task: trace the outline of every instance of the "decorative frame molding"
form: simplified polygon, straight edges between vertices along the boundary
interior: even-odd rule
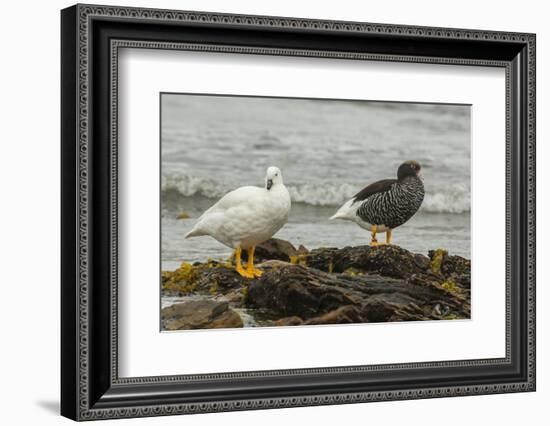
[[[535,38],[532,34],[301,19],[83,5],[77,5],[62,11],[62,178],[62,260],[62,414],[76,420],[176,414],[453,396],[526,391],[535,391]],[[202,375],[119,378],[117,364],[117,202],[118,198],[117,175],[118,49],[131,47],[285,56],[304,56],[339,59],[473,65],[503,67],[506,71],[506,190],[507,200],[506,223],[506,358],[424,363],[212,374]],[[472,383],[468,385],[398,386],[394,389],[356,390],[350,384],[349,391],[300,393],[279,391],[266,398],[227,396],[169,399],[163,396],[162,387],[192,385],[219,387],[227,380],[266,380],[280,377],[305,379],[310,376],[328,383],[331,377],[384,372],[395,374],[417,369],[439,370],[433,375],[440,376],[453,368],[490,367],[516,370],[515,380]],[[326,36],[373,37],[373,51],[355,51],[352,46],[338,50],[296,47],[272,47],[175,40],[169,31],[160,35],[158,41],[139,39],[122,27],[129,22],[138,23],[147,31],[157,32],[162,28],[223,28],[229,32],[270,31],[298,38],[309,32]],[[446,56],[425,54],[446,43],[450,46],[478,46],[479,50],[467,56]],[[425,43],[417,55],[384,51],[384,40],[412,45]],[[93,156],[95,169],[100,162],[109,179],[100,179],[90,164]],[[108,253],[108,265],[97,266],[100,246]],[[137,386],[149,392],[150,398],[135,396]],[[102,198],[99,188],[108,188],[107,198]],[[98,234],[97,228],[108,230],[108,235]],[[108,139],[103,145],[96,142],[99,138]],[[99,283],[98,275],[109,280]],[[98,310],[97,303],[109,309]]]

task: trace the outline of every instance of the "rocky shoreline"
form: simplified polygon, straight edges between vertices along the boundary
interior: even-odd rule
[[[162,309],[161,315],[163,330],[175,330],[221,328],[239,328],[245,325],[239,312],[246,311],[255,318],[257,326],[282,326],[405,321],[470,319],[470,260],[449,254],[441,249],[431,251],[426,255],[412,253],[396,245],[364,246],[337,248],[320,248],[309,251],[304,247],[295,248],[290,242],[272,238],[256,248],[256,265],[265,272],[259,279],[242,278],[229,263],[213,261],[191,264],[184,262],[177,270],[162,272],[162,298],[180,298],[184,300]]]

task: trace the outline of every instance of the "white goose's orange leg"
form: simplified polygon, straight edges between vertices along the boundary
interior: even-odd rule
[[[391,245],[392,243],[392,230],[390,229],[389,228],[386,232],[386,243],[387,245]]]
[[[375,225],[371,225],[371,244],[369,245],[373,246],[373,247],[378,245],[378,242],[376,236],[377,230],[377,226]]]
[[[255,246],[252,246],[252,247],[248,249],[247,273],[250,274],[255,277],[259,277],[261,276],[263,272],[255,267],[254,264],[254,256]]]
[[[235,270],[242,276],[246,278],[253,278],[254,276],[255,275],[251,274],[246,270],[242,267],[241,260],[241,249],[239,246],[235,251]]]

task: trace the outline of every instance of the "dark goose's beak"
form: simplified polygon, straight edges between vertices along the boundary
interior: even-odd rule
[[[272,179],[268,179],[267,182],[266,186],[267,190],[270,190],[271,186],[272,188],[273,183]]]

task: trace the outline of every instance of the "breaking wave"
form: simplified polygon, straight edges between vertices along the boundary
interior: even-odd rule
[[[357,184],[345,183],[332,184],[322,183],[307,183],[298,185],[286,184],[293,202],[316,206],[338,207],[355,194],[360,189]],[[200,196],[216,200],[235,187],[209,178],[190,176],[172,176],[162,178],[162,189],[163,195],[170,193],[180,197],[186,197]],[[433,192],[427,191],[421,210],[432,213],[453,213],[458,214],[470,211],[470,193],[468,185],[458,184],[454,184],[441,188]]]

